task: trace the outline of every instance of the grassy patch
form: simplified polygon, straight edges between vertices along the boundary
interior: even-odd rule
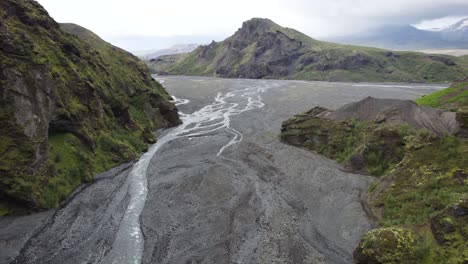
[[[449,87],[422,97],[415,100],[415,102],[419,105],[427,106],[437,108],[445,108],[454,109],[458,108],[462,106],[468,106],[468,81],[465,81],[460,82],[456,83]]]
[[[122,130],[116,130],[110,134],[102,133],[97,137],[96,143],[96,147],[93,151],[74,135],[70,133],[53,133],[49,135],[49,157],[54,169],[53,176],[48,178],[44,186],[44,190],[41,195],[41,206],[49,208],[57,206],[59,202],[65,198],[78,186],[84,181],[90,181],[93,175],[104,171],[124,162],[128,162],[136,158],[138,154],[145,150],[148,145],[141,140],[141,134],[129,134]]]
[[[92,162],[93,158],[92,153],[83,144],[80,140],[70,133],[55,133],[50,135],[49,136],[49,156],[52,164],[54,164],[54,171],[52,176],[47,179],[44,187],[44,191],[41,196],[41,206],[48,208],[57,206],[60,201],[64,199],[78,186],[84,181],[88,181],[91,180],[94,170]]]
[[[310,117],[296,117],[283,123],[283,129],[281,135],[282,140],[294,145],[298,145],[317,152],[328,157],[336,160],[340,163],[356,170],[379,176],[383,175],[403,159],[405,148],[405,137],[411,134],[419,135],[418,132],[413,130],[406,126],[379,126],[366,122],[354,120],[343,122],[336,122],[322,118]]]
[[[432,141],[430,145],[417,150],[413,150],[406,154],[405,158],[400,166],[389,175],[394,179],[391,187],[379,193],[375,198],[374,206],[386,208],[380,222],[381,226],[389,226],[403,224],[420,224],[427,220],[432,213],[439,211],[456,202],[462,197],[468,195],[468,186],[455,176],[459,174],[464,175],[468,174],[468,142],[464,139],[459,139],[451,136],[444,139],[439,139]]]

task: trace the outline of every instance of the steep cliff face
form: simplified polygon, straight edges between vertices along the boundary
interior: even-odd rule
[[[393,52],[381,49],[342,45],[318,41],[307,36],[293,29],[282,27],[267,19],[254,18],[243,23],[242,27],[233,35],[225,40],[200,47],[172,63],[163,60],[149,63],[155,69],[162,73],[188,75],[214,76],[236,78],[271,78],[340,81],[387,81],[410,82],[434,82],[451,81],[464,77],[468,70],[456,57],[437,55],[429,55],[412,52]]]
[[[0,2],[0,122],[0,202],[16,203],[30,207],[53,207],[84,180],[90,180],[93,174],[134,158],[140,152],[146,148],[147,143],[155,140],[153,133],[156,129],[175,125],[179,123],[176,107],[170,101],[170,97],[159,83],[152,79],[146,65],[130,54],[103,41],[91,32],[77,26],[63,26],[70,32],[82,38],[63,31],[60,27],[37,2],[30,0],[5,0]]]

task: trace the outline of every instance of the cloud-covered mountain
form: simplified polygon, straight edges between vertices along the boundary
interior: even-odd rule
[[[340,43],[368,46],[399,50],[437,49],[461,49],[468,48],[468,17],[443,30],[437,31],[422,30],[410,25],[392,25],[380,27],[363,33],[329,39],[328,40]]]
[[[441,31],[442,36],[444,39],[465,42],[465,48],[468,48],[468,17],[460,21]]]

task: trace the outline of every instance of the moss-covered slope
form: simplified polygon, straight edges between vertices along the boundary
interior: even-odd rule
[[[156,69],[163,73],[183,75],[195,75],[237,78],[268,78],[339,81],[384,81],[407,82],[450,82],[465,77],[468,71],[467,66],[457,57],[438,55],[430,55],[412,52],[393,52],[381,49],[342,45],[318,41],[307,36],[293,29],[282,27],[267,19],[254,18],[243,23],[242,27],[232,36],[221,42],[213,42],[208,45],[200,47],[171,64],[164,60],[149,63]]]
[[[444,89],[422,97],[416,100],[416,104],[438,108],[449,109],[455,110],[463,106],[468,106],[468,77],[464,81],[456,82],[446,89]]]
[[[426,106],[450,110],[456,112],[456,118],[460,125],[459,135],[463,137],[468,138],[468,78],[466,78],[462,81],[456,82],[448,88],[441,90],[420,98],[416,100],[417,105]]]
[[[468,140],[462,130],[466,125],[459,116],[463,108],[457,110],[457,117],[448,113],[448,118],[458,119],[458,128],[452,131],[453,135],[437,135],[432,131],[416,126],[416,122],[406,122],[394,123],[385,121],[385,116],[375,115],[379,118],[371,120],[359,119],[335,119],[343,114],[340,109],[335,112],[321,108],[315,108],[311,111],[298,115],[283,123],[281,138],[286,143],[312,150],[341,162],[350,171],[367,173],[379,176],[369,189],[368,202],[380,227],[367,233],[354,253],[355,263],[373,263],[378,264],[393,263],[466,263],[468,258]],[[417,112],[423,112],[422,117],[435,111],[421,107]],[[342,107],[348,111],[359,112],[359,108],[351,106]],[[393,108],[394,112],[403,112],[402,108]],[[443,93],[449,94],[457,84]]]
[[[0,195],[1,207],[14,204],[30,207],[54,207],[84,180],[91,180],[93,174],[134,158],[147,147],[147,143],[155,140],[153,133],[156,129],[174,125],[180,122],[174,105],[169,102],[170,97],[159,83],[152,79],[146,65],[130,54],[105,42],[89,31],[74,25],[64,25],[65,32],[36,1],[29,0],[1,0],[0,5],[0,122]]]

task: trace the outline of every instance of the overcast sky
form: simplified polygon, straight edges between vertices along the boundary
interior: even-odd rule
[[[219,41],[235,32],[245,20],[255,17],[269,18],[281,25],[294,28],[316,38],[321,38],[349,34],[385,24],[411,24],[426,28],[442,27],[468,16],[468,0],[228,0],[79,0],[38,0],[49,12],[52,17],[59,22],[72,22],[88,28],[112,43],[132,51],[162,48],[177,43],[197,42],[195,43],[207,42],[213,39]]]

